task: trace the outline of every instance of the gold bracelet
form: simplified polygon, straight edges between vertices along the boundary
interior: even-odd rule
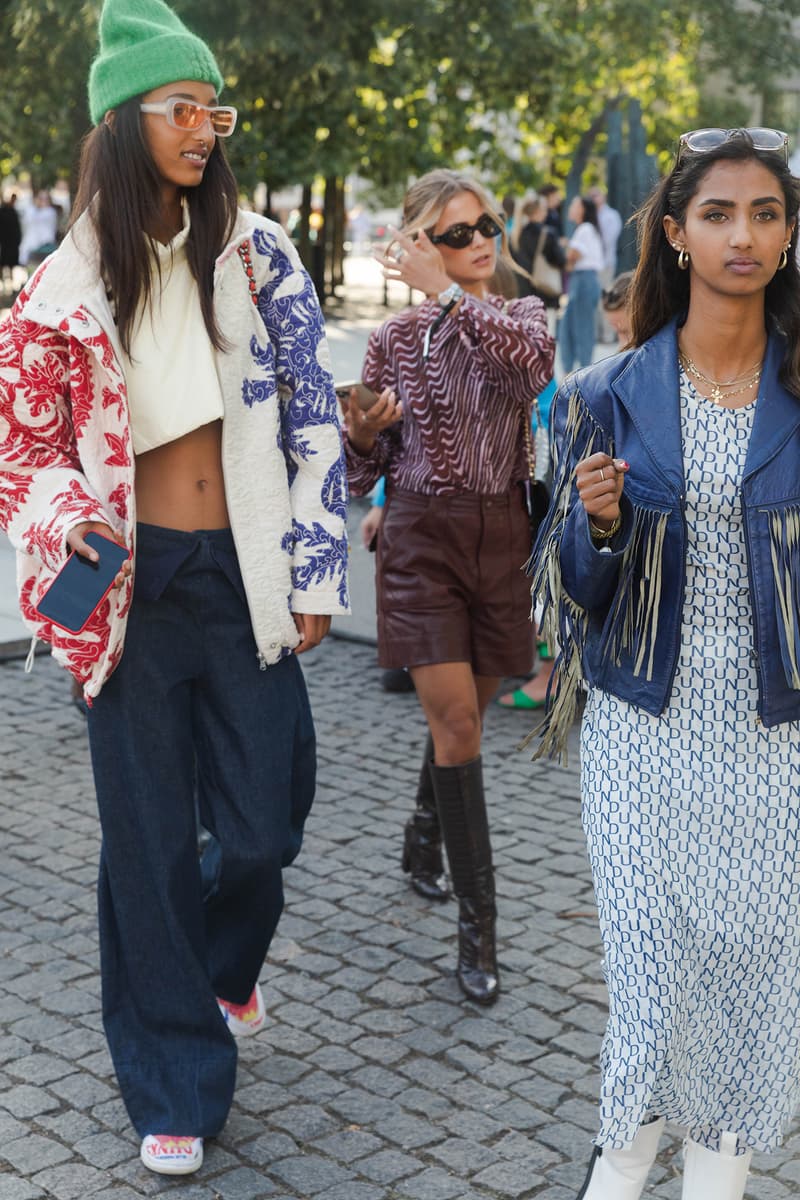
[[[597,540],[607,540],[613,537],[619,530],[621,526],[621,517],[619,516],[613,520],[611,527],[607,529],[602,529],[595,524],[591,517],[589,517],[589,528],[592,539]]]

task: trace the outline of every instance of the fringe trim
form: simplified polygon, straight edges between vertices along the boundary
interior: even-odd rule
[[[525,568],[531,576],[532,607],[541,611],[540,638],[550,646],[560,648],[548,688],[544,720],[532,730],[520,744],[519,749],[526,748],[534,737],[541,736],[542,741],[532,758],[550,757],[567,764],[566,744],[577,710],[579,693],[583,683],[582,666],[583,650],[588,629],[588,613],[573,601],[563,587],[560,564],[560,550],[563,533],[573,494],[575,465],[601,449],[613,456],[613,446],[576,391],[570,395],[564,434],[554,466],[554,479],[550,508],[540,527],[533,553]]]
[[[519,747],[524,749],[536,735],[543,739],[532,759],[554,758],[566,765],[568,737],[577,712],[579,691],[584,687],[582,665],[590,615],[565,592],[561,575],[560,552],[565,523],[573,499],[574,466],[600,449],[613,457],[613,444],[575,392],[570,398],[564,438],[554,484],[552,501],[527,568],[532,577],[533,606],[541,608],[541,639],[559,649],[548,691],[544,720],[528,734]],[[633,659],[633,673],[652,679],[662,591],[663,550],[669,514],[633,505],[634,528],[621,562],[619,582],[607,619],[602,655],[618,666],[624,653]],[[797,575],[794,594],[795,666],[800,656],[800,603]],[[800,510],[793,529],[800,538]]]
[[[777,610],[782,663],[789,687],[800,690],[800,508],[788,506],[769,513],[770,544],[774,581],[777,600]]]
[[[668,514],[634,506],[634,528],[620,566],[620,582],[609,615],[606,640],[602,653],[619,666],[623,651],[634,659],[633,674],[639,676],[646,664],[646,680],[651,681],[662,591],[662,561]]]
[[[543,635],[549,646],[560,646],[548,687],[544,720],[530,731],[517,748],[525,749],[535,736],[541,736],[541,743],[532,757],[534,761],[543,757],[554,758],[564,765],[568,764],[567,740],[577,714],[579,694],[583,686],[582,653],[588,627],[588,615],[564,593],[559,606],[561,620],[542,621]],[[553,631],[555,626],[558,630],[554,640]]]

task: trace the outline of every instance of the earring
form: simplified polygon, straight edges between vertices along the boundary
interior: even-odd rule
[[[788,260],[787,248],[784,248],[781,253],[777,269],[780,270],[784,269],[787,266]]]
[[[689,266],[689,255],[685,248],[680,249],[677,260],[677,265],[680,270],[687,270]]]

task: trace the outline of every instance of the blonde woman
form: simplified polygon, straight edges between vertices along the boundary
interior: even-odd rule
[[[377,549],[379,661],[384,668],[409,666],[429,729],[415,812],[406,827],[403,864],[418,892],[435,899],[448,898],[442,871],[441,838],[443,834],[459,911],[458,982],[466,996],[482,1005],[495,1002],[499,988],[495,946],[495,892],[481,759],[482,719],[502,676],[527,673],[531,667],[530,595],[522,567],[531,549],[523,486],[528,473],[523,430],[530,417],[530,402],[551,378],[554,349],[542,303],[533,297],[506,302],[488,287],[500,258],[508,263],[503,222],[492,198],[475,179],[441,168],[415,181],[405,197],[402,229],[380,260],[387,278],[401,281],[425,294],[424,303],[387,320],[370,338],[362,375],[379,398],[366,413],[351,403],[347,416],[346,458],[352,492],[364,495],[382,473],[387,478],[387,501]]]

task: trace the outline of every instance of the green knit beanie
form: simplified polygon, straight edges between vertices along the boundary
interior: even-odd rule
[[[107,111],[129,99],[171,82],[186,80],[213,84],[219,93],[223,86],[223,78],[210,48],[186,27],[162,0],[105,0],[99,22],[100,48],[91,68],[88,87],[90,115],[94,124],[99,124]]]

